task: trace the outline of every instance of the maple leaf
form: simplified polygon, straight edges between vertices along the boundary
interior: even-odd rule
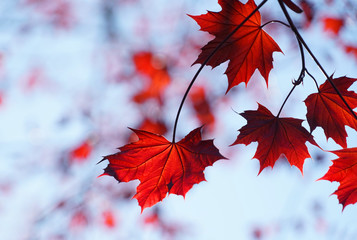
[[[307,148],[305,144],[307,141],[317,146],[317,144],[313,139],[312,135],[304,128],[301,125],[303,120],[291,118],[282,118],[276,117],[265,107],[259,104],[259,105],[257,110],[246,111],[241,114],[247,121],[247,125],[243,126],[239,131],[241,131],[236,140],[232,145],[239,144],[243,144],[247,145],[253,142],[258,142],[257,150],[253,158],[260,160],[260,166],[259,175],[263,169],[269,166],[272,167],[282,154],[286,157],[290,165],[295,165],[302,173],[304,160],[311,157],[308,152]]]
[[[342,204],[344,209],[347,205],[357,203],[357,148],[351,148],[347,149],[343,149],[331,152],[335,154],[340,158],[334,160],[332,166],[330,166],[328,172],[321,178],[318,180],[327,180],[332,182],[335,181],[339,182],[340,184],[337,190],[333,194],[337,195],[340,204]]]
[[[311,94],[306,98],[305,103],[307,107],[307,120],[310,126],[311,132],[318,126],[322,127],[327,138],[331,137],[335,142],[345,148],[347,147],[346,139],[347,135],[345,128],[345,125],[349,126],[357,131],[357,121],[336,92],[330,83],[326,80],[319,88],[319,92]],[[332,76],[331,79],[346,101],[352,109],[357,108],[357,95],[355,92],[347,90],[357,79],[345,77],[334,78]]]
[[[233,87],[244,81],[247,85],[254,71],[258,69],[268,85],[268,79],[269,73],[273,66],[272,63],[273,60],[272,55],[274,51],[282,52],[277,44],[261,27],[261,17],[258,10],[231,38],[227,40],[221,48],[206,64],[213,67],[213,68],[230,59],[226,72],[229,82],[227,92]],[[209,11],[205,14],[197,16],[191,16],[198,24],[201,28],[200,30],[205,31],[216,37],[201,49],[202,51],[194,63],[203,63],[214,50],[237,26],[241,24],[244,20],[256,7],[254,1],[250,0],[245,4],[235,0],[219,0],[218,2],[223,9],[219,12],[213,12]]]
[[[184,196],[192,187],[195,184],[205,180],[203,171],[207,166],[211,166],[214,162],[220,159],[225,159],[214,145],[212,140],[201,140],[201,128],[197,128],[189,133],[186,137],[176,143],[169,142],[164,137],[147,131],[131,129],[139,137],[138,141],[119,148],[120,152],[107,156],[102,160],[108,160],[109,164],[102,175],[110,175],[122,182],[128,182],[136,179],[140,180],[135,196],[142,210],[152,206],[166,197],[167,193],[171,193]]]

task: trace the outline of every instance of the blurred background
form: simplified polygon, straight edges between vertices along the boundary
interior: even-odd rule
[[[279,160],[273,169],[265,169],[258,177],[259,161],[253,158],[257,144],[228,146],[234,142],[240,128],[247,123],[238,113],[248,110],[256,110],[258,101],[276,114],[292,86],[291,81],[299,75],[301,68],[300,54],[293,34],[285,26],[275,23],[264,27],[285,53],[274,53],[274,67],[270,74],[268,89],[261,75],[256,71],[247,87],[241,84],[225,95],[228,80],[224,74],[227,62],[212,70],[206,66],[190,93],[179,121],[177,139],[181,139],[193,129],[204,124],[203,139],[215,138],[215,144],[229,161],[219,161],[204,171],[207,181],[194,186],[185,197],[172,195],[141,214],[136,199],[131,199],[139,182],[119,183],[114,179],[106,176],[98,178],[108,162],[97,163],[105,156],[117,152],[117,148],[137,139],[127,127],[138,128],[162,134],[171,139],[175,115],[184,92],[199,65],[191,66],[203,46],[213,37],[199,31],[198,25],[186,14],[197,15],[221,10],[216,0],[149,0],[1,0],[0,5],[0,238],[26,240],[105,239],[147,240],[164,239],[252,239],[315,239],[357,240],[356,222],[357,206],[350,205],[343,210],[334,193],[339,184],[316,180],[324,175],[335,156],[309,144],[308,148],[313,159],[305,160],[303,177],[297,167],[292,167],[283,159]],[[357,3],[353,1],[316,0],[312,1],[296,0],[305,12],[299,15],[291,13],[304,38],[329,74],[357,78]],[[306,109],[303,99],[317,90],[312,80],[306,77],[304,84],[295,89],[281,115],[305,119]],[[276,1],[269,1],[261,12],[263,23],[272,20],[284,20]],[[340,148],[332,139],[326,140],[320,127],[314,131],[315,139],[324,150],[335,150]],[[321,85],[326,79],[307,55],[307,67]],[[348,127],[348,147],[357,147],[357,133]],[[309,130],[306,120],[303,124]]]

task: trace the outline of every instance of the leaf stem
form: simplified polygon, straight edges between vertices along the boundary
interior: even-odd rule
[[[286,18],[290,25],[292,30],[298,39],[304,47],[315,62],[324,75],[330,83],[336,92],[349,110],[352,114],[357,121],[357,115],[349,105],[336,86],[333,82],[331,78],[327,73],[318,60],[308,46],[300,34],[290,16],[282,0],[278,0],[278,2]]]
[[[176,117],[173,130],[173,134],[172,143],[175,143],[175,139],[177,126],[179,117],[184,103],[188,95],[188,94],[197,78],[200,73],[204,67],[208,62],[215,54],[227,41],[230,38],[254,15],[268,0],[263,0],[243,21],[217,46],[205,60],[195,74],[190,83],[181,101]]]

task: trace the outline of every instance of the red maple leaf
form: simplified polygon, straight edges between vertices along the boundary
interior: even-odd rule
[[[324,130],[325,134],[327,138],[331,137],[335,142],[345,148],[347,147],[346,139],[347,135],[345,128],[345,125],[349,126],[357,131],[357,121],[333,88],[331,84],[326,80],[319,88],[319,92],[309,95],[305,101],[307,108],[307,120],[310,126],[312,132],[317,126],[321,126]],[[346,101],[352,109],[357,108],[357,95],[355,92],[347,90],[357,79],[345,77],[333,78],[331,76],[331,79]]]
[[[110,175],[122,182],[126,182],[138,179],[140,183],[137,188],[137,192],[134,197],[137,199],[142,210],[152,206],[166,197],[167,193],[171,193],[184,196],[192,187],[195,184],[205,180],[203,171],[207,166],[211,166],[216,161],[224,158],[213,144],[213,140],[201,140],[201,128],[197,128],[191,132],[179,142],[175,143],[170,142],[162,136],[145,131],[132,129],[140,139],[136,142],[132,143],[119,148],[120,152],[107,156],[102,160],[108,160],[109,164],[102,175]]]
[[[340,183],[340,185],[336,191],[333,194],[337,195],[339,201],[343,206],[343,210],[348,204],[353,204],[357,202],[357,148],[352,148],[348,149],[343,149],[331,152],[335,154],[340,158],[334,160],[327,173],[321,178],[318,180],[327,180],[332,182],[336,181]]]
[[[268,85],[268,79],[269,73],[273,66],[272,63],[273,60],[272,55],[274,51],[282,52],[277,44],[261,27],[261,17],[259,12],[256,12],[221,48],[206,64],[215,67],[230,59],[226,73],[229,82],[227,92],[233,87],[242,82],[248,83],[255,70],[258,69]],[[194,63],[203,63],[218,45],[256,8],[256,4],[251,0],[244,4],[236,0],[219,0],[218,2],[223,9],[219,12],[213,12],[209,11],[205,14],[197,16],[191,16],[200,26],[202,31],[205,31],[216,37],[202,48],[202,52]]]
[[[306,129],[301,126],[303,120],[291,118],[282,118],[276,117],[265,107],[259,104],[258,110],[254,110],[246,111],[241,114],[247,121],[247,125],[243,126],[239,131],[241,131],[236,140],[232,145],[239,144],[243,144],[247,145],[253,142],[258,142],[257,150],[254,157],[260,161],[260,167],[259,174],[265,168],[269,166],[273,167],[278,159],[283,154],[291,165],[295,165],[302,173],[304,160],[311,157],[308,152],[307,148],[305,144],[308,140],[312,144],[317,145],[312,136]]]

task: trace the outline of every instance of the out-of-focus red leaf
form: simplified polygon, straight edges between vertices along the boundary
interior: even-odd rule
[[[215,118],[212,112],[210,103],[209,102],[206,96],[205,88],[201,86],[197,86],[192,89],[190,94],[190,98],[193,104],[193,107],[195,111],[197,117],[200,122],[201,125],[207,125],[210,129],[208,130],[213,130],[215,121]]]
[[[58,1],[58,4],[51,9],[48,10],[47,15],[52,16],[52,20],[55,26],[65,29],[69,29],[71,27],[74,20],[72,9],[70,2],[64,1]]]
[[[141,124],[139,128],[140,129],[151,132],[154,132],[160,135],[162,135],[166,134],[167,130],[166,124],[162,121],[159,120],[155,121],[152,120],[148,118],[145,118],[143,122]]]
[[[150,132],[154,132],[160,135],[162,135],[166,134],[167,130],[166,124],[162,121],[158,120],[159,121],[154,121],[148,118],[145,118],[145,119],[141,124],[139,128],[140,129]]]
[[[0,107],[3,103],[4,99],[4,95],[1,91],[0,93]]]
[[[74,229],[82,228],[87,226],[89,221],[86,212],[83,210],[78,210],[80,211],[76,211],[72,216],[70,222],[70,227]]]
[[[108,210],[107,210],[102,213],[103,221],[104,225],[109,228],[114,228],[116,225],[116,220],[114,215],[112,211]]]
[[[182,227],[180,224],[167,221],[166,219],[163,219],[161,212],[160,213],[159,208],[155,208],[153,212],[152,212],[144,218],[144,224],[153,226],[160,230],[164,234],[162,235],[167,235],[170,239],[176,235],[178,233],[182,233]]]
[[[273,65],[273,60],[272,56],[275,51],[282,52],[277,44],[261,27],[261,15],[258,11],[235,33],[207,63],[214,68],[224,62],[229,61],[228,67],[225,73],[229,81],[227,92],[233,87],[243,82],[248,83],[255,70],[258,69],[268,85],[268,77]],[[256,4],[251,0],[244,4],[236,0],[219,0],[218,2],[223,9],[219,12],[213,12],[209,11],[205,14],[197,16],[191,16],[200,26],[202,31],[205,31],[216,37],[203,47],[201,53],[194,64],[198,63],[202,64],[214,50],[237,26],[241,24],[248,15],[256,8]]]
[[[330,83],[326,80],[319,88],[319,92],[311,94],[306,98],[305,103],[307,107],[307,114],[306,116],[312,132],[318,125],[322,127],[327,138],[331,137],[335,142],[343,147],[347,147],[346,139],[347,135],[345,128],[345,125],[349,126],[357,131],[357,121],[336,92]],[[331,77],[331,79],[346,101],[352,109],[357,108],[357,94],[353,91],[348,91],[348,89],[357,79],[353,78],[343,77],[335,78]]]
[[[70,157],[71,161],[78,162],[82,162],[88,158],[92,151],[92,147],[91,143],[87,140],[75,148],[70,152]]]
[[[144,218],[144,223],[150,225],[158,225],[160,224],[160,220],[159,216],[158,211],[154,211],[154,212],[150,214]]]
[[[246,111],[241,114],[247,121],[247,124],[240,129],[240,133],[233,145],[238,144],[243,144],[247,145],[253,142],[258,142],[257,150],[254,157],[260,161],[260,168],[259,173],[265,168],[269,166],[273,167],[278,159],[283,154],[291,165],[295,165],[303,173],[303,165],[306,158],[311,158],[311,157],[305,144],[308,142],[317,146],[317,144],[310,133],[306,129],[301,126],[303,120],[291,118],[281,118],[276,117],[265,107],[259,104],[257,111]]]
[[[258,240],[262,239],[263,234],[263,230],[260,228],[256,227],[253,229],[253,233],[252,234],[254,239]]]
[[[46,80],[46,78],[43,69],[38,67],[34,67],[36,68],[32,68],[28,74],[24,77],[23,83],[23,87],[25,91],[30,91],[35,89],[36,87],[43,86],[47,83]]]
[[[154,132],[160,135],[165,135],[167,131],[167,127],[165,123],[163,121],[159,120],[153,120],[149,118],[145,118],[141,123],[137,129],[139,129],[150,132]],[[129,138],[129,142],[137,141],[137,137],[135,133],[133,133]]]
[[[356,59],[357,61],[357,46],[347,45],[344,46],[346,52],[353,55]]]
[[[337,36],[344,25],[344,19],[335,17],[323,17],[322,20],[324,28],[325,31],[331,33],[336,36]]]
[[[340,183],[339,187],[333,194],[337,195],[339,203],[343,205],[343,209],[350,204],[355,204],[357,201],[357,148],[351,148],[347,149],[343,149],[331,152],[335,154],[339,157],[333,161],[333,165],[329,168],[328,172],[321,178],[318,180],[327,180],[332,182],[335,181]]]
[[[201,128],[197,128],[191,132],[179,142],[170,142],[162,136],[146,131],[131,129],[139,136],[139,141],[120,147],[120,152],[107,156],[102,160],[108,160],[109,164],[102,175],[109,175],[121,182],[127,182],[138,179],[140,183],[137,188],[137,192],[134,197],[137,199],[142,210],[152,206],[166,197],[167,193],[171,193],[184,196],[192,187],[195,184],[205,180],[203,171],[207,166],[211,166],[216,161],[224,158],[213,144],[213,140],[201,140]]]
[[[147,77],[148,81],[143,89],[133,97],[133,100],[138,103],[144,102],[152,98],[157,99],[162,104],[162,95],[168,85],[171,81],[171,77],[167,71],[166,63],[160,58],[154,55],[150,52],[138,52],[133,57],[134,64],[136,68],[137,72]]]
[[[304,16],[305,16],[304,27],[307,28],[309,27],[311,23],[315,16],[315,9],[311,2],[307,0],[302,0],[300,4],[303,10]]]

